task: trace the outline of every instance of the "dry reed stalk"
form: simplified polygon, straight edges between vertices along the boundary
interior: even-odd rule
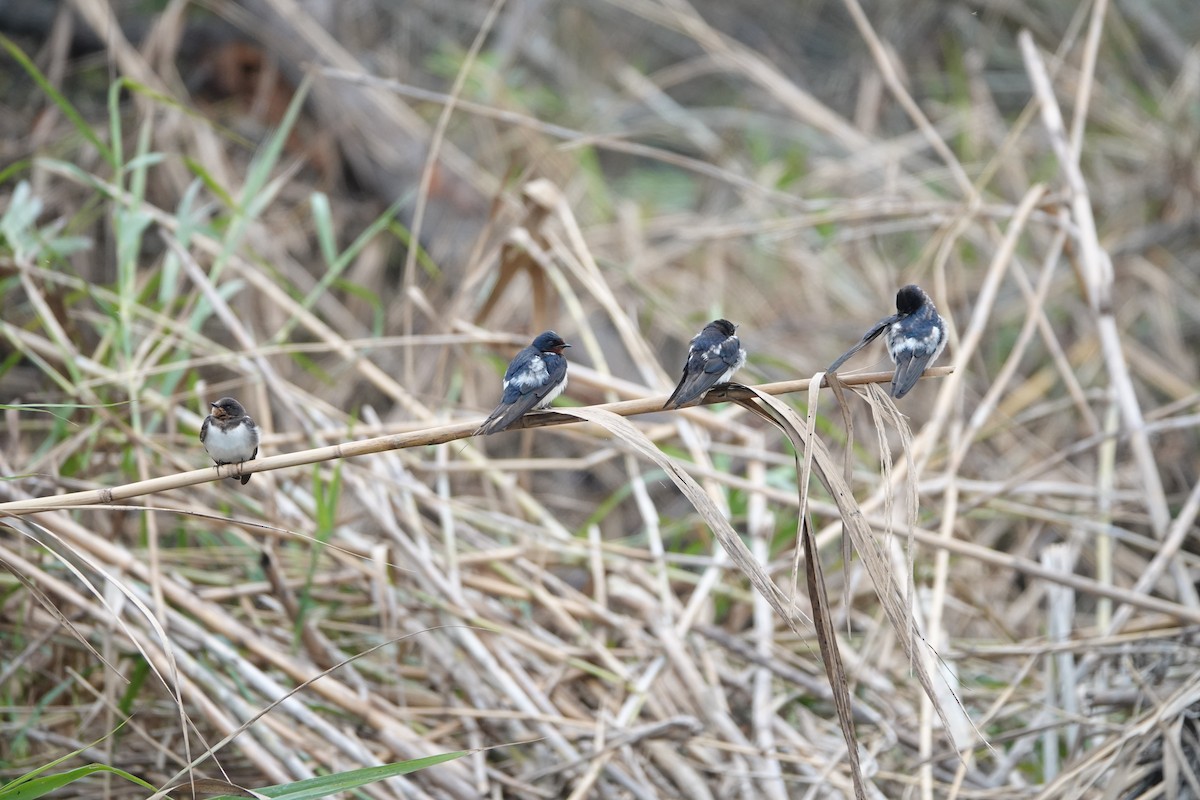
[[[19,515],[80,505],[101,505],[235,476],[327,462],[394,450],[430,446],[471,438],[479,423],[475,421],[440,426],[256,459],[239,465],[225,465],[140,481],[111,488],[0,503],[0,514]],[[716,387],[699,402],[703,405],[726,402],[759,394],[783,394],[808,391],[810,380],[780,382],[754,387],[731,385]],[[662,412],[667,395],[623,401],[596,406],[595,410],[620,416],[631,416]],[[520,430],[570,423],[577,409],[534,413],[513,424],[509,430]],[[868,373],[841,378],[846,385],[861,385],[891,381],[891,373]],[[953,374],[953,367],[939,367],[928,370],[924,377],[929,378]]]
[[[1126,426],[1132,433],[1131,444],[1140,466],[1146,492],[1146,503],[1158,537],[1165,535],[1168,517],[1163,487],[1149,442],[1143,433],[1144,420],[1120,343],[1120,332],[1112,313],[1113,278],[1111,260],[1100,246],[1087,185],[1066,137],[1062,118],[1043,64],[1029,33],[1024,30],[1018,38],[1027,71],[1030,76],[1046,128],[1071,192],[1070,200],[1073,220],[1079,231],[1081,271],[1087,299],[1096,317],[1096,323],[1111,382]],[[1097,5],[1100,16],[1092,19],[1101,21],[1105,2],[1101,0]],[[1187,579],[1177,575],[1181,590]],[[1195,599],[1195,588],[1190,588],[1190,596]]]

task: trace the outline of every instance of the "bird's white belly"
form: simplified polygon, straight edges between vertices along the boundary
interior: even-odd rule
[[[258,445],[259,439],[256,432],[248,426],[242,425],[228,432],[223,431],[214,425],[210,425],[205,438],[204,445],[206,451],[216,462],[225,463],[234,463],[246,460],[253,454]]]
[[[563,379],[555,388],[551,389],[543,399],[535,406],[535,410],[541,410],[549,407],[554,400],[565,391],[567,384],[567,378],[565,375]]]

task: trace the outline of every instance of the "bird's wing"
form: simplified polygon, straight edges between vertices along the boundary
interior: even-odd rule
[[[207,436],[207,433],[212,420],[212,416],[207,416],[204,420],[199,434],[199,438],[203,444]]]
[[[240,481],[242,485],[246,485],[248,483],[252,476],[251,474],[242,474],[240,477]],[[255,459],[257,457],[258,449],[259,448],[255,447],[254,451],[247,460],[247,461]]]
[[[554,384],[552,368],[557,366],[556,359],[549,359],[541,353],[523,353],[511,363],[505,375],[503,386],[502,403],[509,404],[518,403],[531,396],[536,403]]]
[[[859,342],[839,357],[826,368],[825,373],[832,373],[856,353],[865,347],[900,319],[900,315],[896,314],[881,320],[866,333]]]
[[[745,356],[737,336],[730,336],[721,343],[717,351],[718,358],[710,359],[711,366],[706,368],[707,372],[717,370],[721,375],[726,371],[739,369],[743,365]]]
[[[891,394],[893,398],[900,399],[913,388],[935,355],[935,351],[922,348],[919,353],[907,349],[899,354],[896,363],[896,368],[891,385]]]
[[[691,387],[690,375],[687,364],[685,366],[680,380],[664,405],[664,409],[676,408],[682,405],[695,396],[690,393]]]
[[[513,361],[506,373],[501,403],[477,430],[476,435],[502,431],[541,402],[565,378],[567,366],[566,359],[561,357],[549,357],[534,353],[525,358],[520,356]]]
[[[741,351],[740,344],[736,337],[731,336],[704,349],[696,348],[691,349],[680,380],[663,408],[677,408],[701,396],[719,382],[725,374],[741,366]]]
[[[256,457],[259,443],[260,444],[262,432],[260,427],[256,424],[252,418],[247,415],[246,414],[245,419],[255,445],[255,451],[251,458]]]

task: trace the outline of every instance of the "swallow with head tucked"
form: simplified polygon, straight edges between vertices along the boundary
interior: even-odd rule
[[[735,333],[737,326],[724,319],[717,319],[709,323],[690,341],[688,354],[680,381],[665,404],[664,409],[678,408],[701,397],[717,384],[728,382],[735,372],[744,365],[747,355]]]
[[[930,298],[918,285],[911,284],[899,289],[896,298],[897,313],[881,320],[867,332],[857,344],[836,360],[826,369],[826,373],[834,373],[839,366],[885,331],[885,339],[889,356],[896,366],[891,385],[892,398],[900,399],[911,390],[926,369],[940,356],[947,342],[947,327]]]
[[[211,412],[203,422],[199,437],[206,451],[218,466],[226,464],[236,464],[254,459],[257,455],[260,438],[259,428],[240,403],[235,398],[225,397],[211,404]],[[229,476],[233,479],[239,479],[244,486],[251,478],[250,473],[237,476]]]
[[[562,351],[570,346],[553,330],[540,333],[529,346],[519,351],[510,363],[504,376],[501,402],[472,435],[484,435],[503,431],[529,411],[546,409],[567,387],[567,363]]]

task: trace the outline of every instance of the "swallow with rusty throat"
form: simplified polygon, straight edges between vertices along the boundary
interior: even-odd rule
[[[237,464],[254,459],[257,455],[260,438],[259,428],[240,403],[235,398],[225,397],[211,404],[211,411],[202,424],[199,437],[206,451],[218,466],[228,464]],[[231,480],[239,478],[244,486],[251,478],[250,473],[237,476],[230,476]]]
[[[678,408],[700,398],[716,385],[728,382],[736,371],[744,365],[747,355],[735,333],[737,326],[724,319],[716,319],[709,323],[690,341],[689,350],[680,381],[665,404],[664,409]]]
[[[826,369],[826,373],[834,373],[839,366],[881,334],[886,332],[885,340],[889,356],[896,366],[891,385],[891,397],[900,399],[911,390],[926,369],[940,356],[947,342],[947,327],[928,295],[918,285],[910,284],[900,289],[896,296],[897,313],[881,320],[867,332],[857,344],[841,356]]]
[[[504,376],[501,402],[472,435],[484,435],[503,431],[529,411],[546,409],[567,387],[567,361],[563,354],[564,348],[571,347],[558,334],[551,330],[539,334],[529,346],[519,351],[509,364]]]

